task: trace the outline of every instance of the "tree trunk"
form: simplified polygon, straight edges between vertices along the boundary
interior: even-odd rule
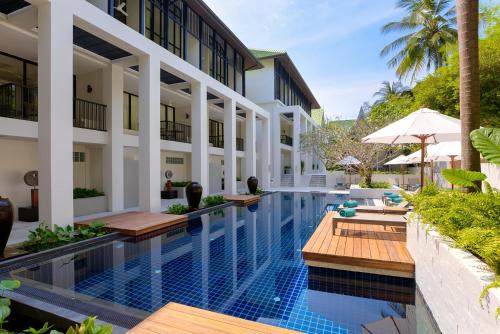
[[[479,10],[478,5],[479,0],[457,0],[457,12],[458,34],[459,56],[460,82],[460,108],[461,130],[461,151],[462,155],[461,164],[462,169],[473,171],[480,171],[480,156],[478,151],[473,147],[469,136],[470,132],[480,127],[480,101],[478,39]],[[474,191],[473,187],[465,190],[468,191]],[[478,186],[480,190],[480,184]]]

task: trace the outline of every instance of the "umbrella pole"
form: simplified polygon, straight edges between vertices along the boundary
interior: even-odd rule
[[[453,154],[451,157],[450,155],[450,161],[451,159],[450,165],[451,163],[451,169],[454,169],[454,161],[455,157]],[[454,186],[455,185],[451,184],[451,189],[454,190]]]
[[[421,191],[424,185],[424,181],[425,157],[425,146],[426,136],[419,136],[421,143],[421,158],[420,165],[421,163],[420,170],[420,187]]]
[[[430,162],[431,181],[433,183],[434,181],[434,162],[432,159]]]

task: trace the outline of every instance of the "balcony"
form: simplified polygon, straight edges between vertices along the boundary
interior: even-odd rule
[[[160,135],[162,140],[167,140],[180,142],[187,143],[191,143],[191,126],[186,125],[169,121],[161,121]]]
[[[286,135],[281,135],[280,140],[281,143],[288,146],[293,146],[293,141],[292,137],[290,137]]]
[[[3,117],[38,122],[38,97],[37,88],[27,87],[13,83],[9,83],[0,86],[0,117]],[[106,105],[75,98],[73,104],[73,126],[75,127],[101,131],[106,131]]]
[[[220,148],[224,148],[224,136],[209,136],[209,143],[214,147]],[[244,151],[244,139],[242,138],[236,138],[236,150],[239,151]]]

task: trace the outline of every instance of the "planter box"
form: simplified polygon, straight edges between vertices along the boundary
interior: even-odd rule
[[[106,196],[97,196],[99,197],[82,198],[73,200],[74,204],[74,215],[75,217],[88,215],[108,211],[108,205]]]
[[[185,188],[187,187],[172,187],[172,190],[177,190],[177,198],[185,198]]]
[[[374,198],[381,199],[383,196],[384,192],[390,192],[388,191],[395,193],[400,194],[400,189],[388,189],[378,188],[380,189],[374,188],[361,188],[357,185],[351,185],[350,190],[350,198],[361,199],[367,199]]]
[[[500,305],[500,288],[490,289],[488,295],[483,301],[482,308],[479,299],[481,293],[486,286],[494,280],[494,274],[484,263],[467,251],[451,247],[451,242],[445,239],[433,230],[426,231],[427,225],[419,222],[418,218],[412,218],[409,223],[407,230],[407,247],[415,262],[416,268],[416,281],[442,333],[500,333],[500,320],[496,320],[495,311]]]

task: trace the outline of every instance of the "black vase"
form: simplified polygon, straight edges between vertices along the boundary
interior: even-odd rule
[[[250,193],[252,194],[256,194],[258,185],[258,179],[254,176],[252,176],[248,178],[247,183],[248,188]]]
[[[12,204],[9,199],[0,197],[0,253],[3,254],[8,240],[10,235],[13,224],[13,209]]]
[[[203,191],[203,190],[202,186],[198,183],[196,182],[192,182],[187,185],[185,189],[186,197],[190,210],[198,209],[201,199]]]

